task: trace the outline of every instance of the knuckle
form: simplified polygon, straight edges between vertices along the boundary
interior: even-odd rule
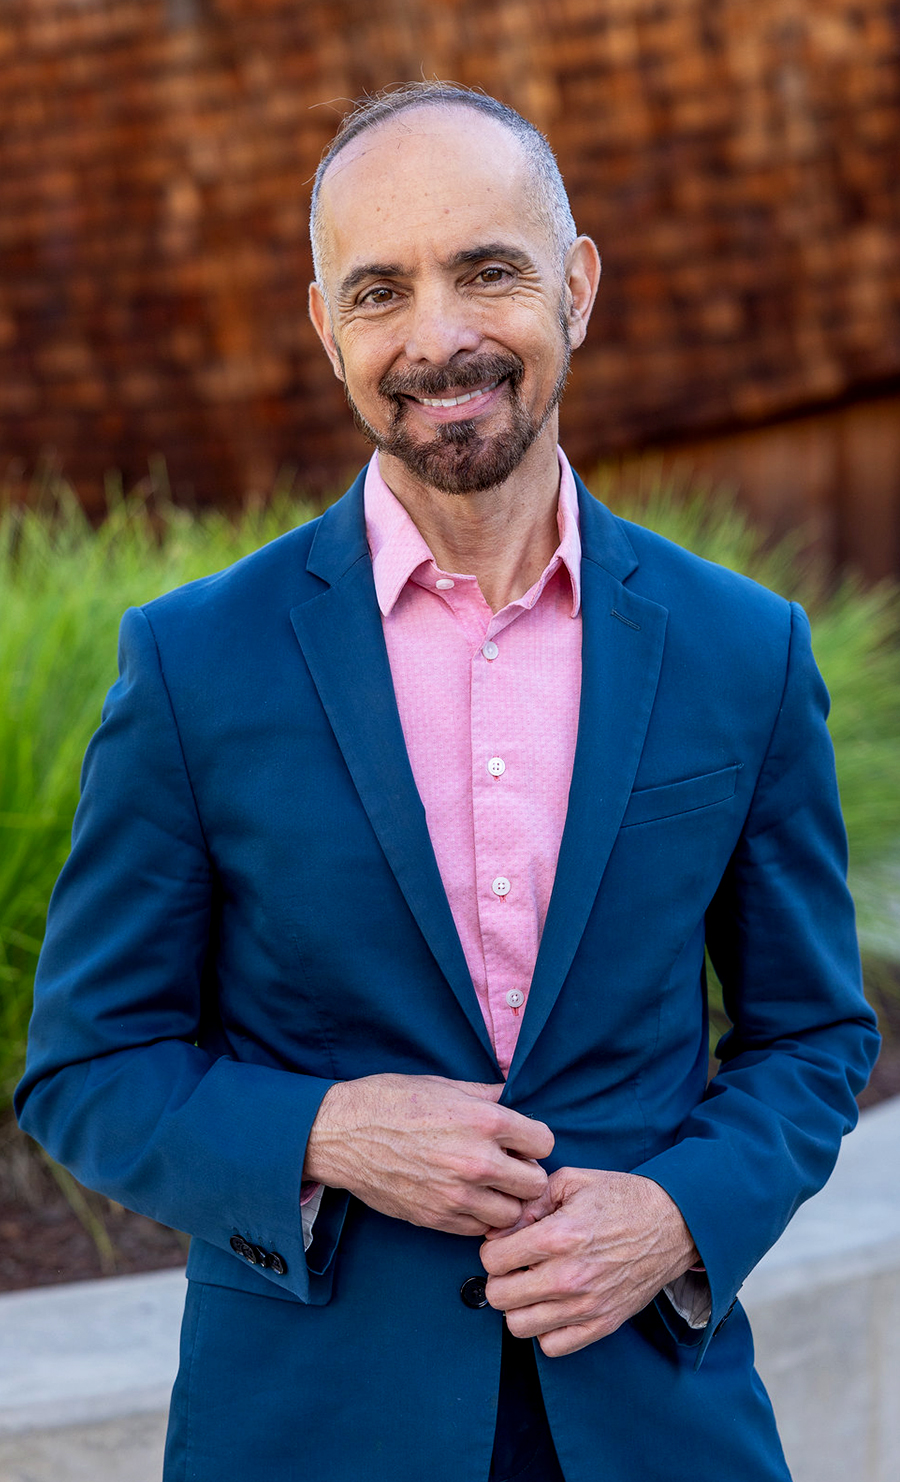
[[[552,1257],[564,1257],[569,1249],[569,1242],[564,1222],[548,1221],[548,1228],[543,1233],[544,1245],[548,1255]]]
[[[480,1103],[479,1122],[486,1135],[493,1140],[499,1140],[508,1129],[508,1113],[506,1109],[492,1102]]]
[[[582,1269],[576,1261],[566,1260],[560,1263],[557,1274],[557,1280],[561,1293],[567,1296],[580,1296],[583,1292]]]
[[[461,1167],[462,1176],[467,1183],[481,1186],[490,1184],[495,1172],[489,1158],[483,1154],[477,1153],[471,1153],[464,1158]]]
[[[480,1252],[480,1258],[483,1266],[489,1277],[493,1278],[502,1273],[502,1261],[492,1242],[486,1240]]]
[[[549,1127],[542,1123],[535,1125],[536,1142],[540,1145],[541,1150],[538,1156],[543,1157],[548,1157],[552,1152],[555,1145],[555,1137]]]
[[[523,1185],[528,1187],[531,1197],[536,1197],[543,1194],[548,1185],[548,1178],[546,1173],[540,1166],[532,1164],[521,1164],[521,1180]]]

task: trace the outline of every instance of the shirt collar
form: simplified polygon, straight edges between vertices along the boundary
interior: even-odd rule
[[[444,573],[437,567],[427,544],[409,514],[386,484],[381,474],[376,451],[365,472],[364,505],[367,536],[373,564],[373,572],[378,605],[383,616],[389,615],[405,585],[423,565],[430,568],[428,575],[436,579],[462,573]],[[577,492],[571,466],[559,447],[560,480],[557,519],[560,538],[556,551],[535,586],[520,601],[522,605],[533,606],[550,579],[562,565],[567,571],[572,589],[572,618],[579,614],[581,591],[581,547],[579,529]]]

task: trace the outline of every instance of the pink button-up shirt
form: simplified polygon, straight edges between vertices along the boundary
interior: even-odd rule
[[[494,615],[472,575],[438,569],[422,534],[380,476],[377,453],[370,462],[365,483],[365,515],[376,589],[401,724],[440,873],[491,1041],[504,1076],[509,1070],[523,1016],[553,883],[565,818],[576,743],[581,684],[580,545],[575,483],[569,464],[560,451],[559,546],[539,579],[523,596]]]
[[[502,1073],[508,1073],[524,1012],[556,870],[573,767],[581,688],[580,545],[576,488],[570,466],[560,450],[559,546],[539,579],[525,595],[493,615],[473,576],[439,570],[422,535],[380,475],[376,453],[368,467],[364,495],[366,526],[391,671],[403,731],[437,863],[485,1021]],[[706,1278],[695,1269],[665,1288],[677,1311],[695,1328],[709,1321],[710,1299]],[[304,1186],[302,1217],[305,1245],[309,1246],[322,1189]]]

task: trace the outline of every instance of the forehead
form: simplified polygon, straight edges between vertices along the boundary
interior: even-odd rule
[[[542,253],[549,249],[548,230],[535,204],[534,172],[520,142],[512,132],[496,120],[466,108],[429,106],[411,109],[364,132],[341,150],[323,177],[319,199],[320,223],[328,258],[342,271],[360,254],[383,261],[402,261],[439,249],[444,256],[474,240],[507,240],[512,232],[517,245]]]

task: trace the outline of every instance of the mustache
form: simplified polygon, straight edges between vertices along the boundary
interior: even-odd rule
[[[379,383],[379,392],[386,397],[412,396],[417,397],[438,397],[450,390],[467,391],[489,382],[509,380],[513,391],[520,385],[524,375],[524,362],[517,356],[509,352],[504,354],[496,353],[477,356],[455,365],[398,371],[388,371]]]

